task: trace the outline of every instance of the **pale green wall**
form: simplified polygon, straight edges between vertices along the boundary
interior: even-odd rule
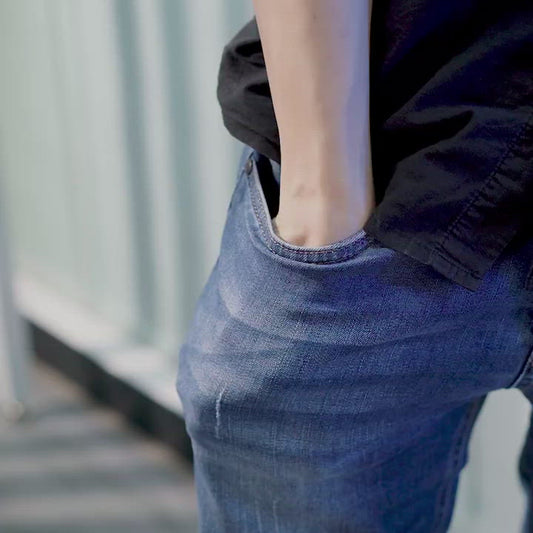
[[[215,259],[241,145],[224,129],[215,92],[217,71],[223,45],[252,14],[251,4],[242,0],[193,2],[180,0],[0,0],[0,170],[9,208],[10,232],[17,266],[123,327],[140,340],[172,350],[181,339],[194,302]]]

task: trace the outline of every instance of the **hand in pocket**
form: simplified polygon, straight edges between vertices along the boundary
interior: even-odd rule
[[[303,197],[284,196],[282,186],[280,196],[280,205],[278,213],[272,220],[274,230],[281,239],[288,243],[299,246],[313,247],[326,245],[340,241],[358,232],[363,227],[370,216],[375,206],[375,202],[373,189],[366,191],[364,197],[350,193],[347,187],[334,197],[328,197],[322,195]]]

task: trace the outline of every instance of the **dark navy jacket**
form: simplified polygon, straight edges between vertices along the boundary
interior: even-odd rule
[[[533,208],[533,0],[373,0],[370,40],[370,131],[376,207],[364,227],[367,232],[383,244],[431,266],[443,275],[466,288],[475,291],[486,273],[515,235],[532,225]],[[233,136],[275,161],[281,162],[279,138],[255,16],[224,47],[219,68],[217,94],[225,126]]]

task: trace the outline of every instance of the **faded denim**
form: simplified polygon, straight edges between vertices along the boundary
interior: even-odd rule
[[[261,154],[245,144],[242,153],[217,260],[200,297],[180,354],[176,385],[193,448],[201,533],[445,533],[450,523],[460,471],[466,463],[471,430],[488,392],[516,386],[533,399],[533,240],[518,236],[509,244],[475,293],[453,282],[429,266],[381,244],[362,229],[338,243],[307,249],[284,242],[272,230],[271,217],[275,216],[280,167]],[[533,471],[533,444],[525,445],[520,464],[525,488]]]

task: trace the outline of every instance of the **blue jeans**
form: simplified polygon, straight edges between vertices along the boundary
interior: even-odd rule
[[[460,472],[467,460],[469,435],[488,392],[517,386],[529,399],[533,399],[533,239],[516,237],[494,265],[476,293],[459,286],[426,265],[379,243],[362,229],[342,241],[314,248],[297,247],[281,240],[272,229],[271,219],[278,203],[279,166],[245,144],[226,218],[219,255],[200,297],[187,336],[180,349],[176,387],[183,406],[187,431],[192,441],[201,533],[436,533],[448,530]],[[533,445],[525,444],[519,468],[525,484],[533,472]]]

